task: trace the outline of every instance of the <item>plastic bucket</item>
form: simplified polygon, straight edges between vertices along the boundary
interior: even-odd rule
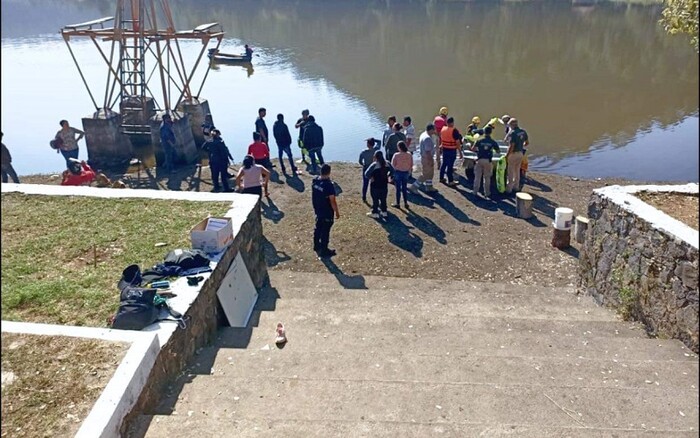
[[[564,207],[560,207],[555,209],[555,215],[554,228],[561,230],[566,230],[571,229],[573,218],[573,210],[569,208]]]

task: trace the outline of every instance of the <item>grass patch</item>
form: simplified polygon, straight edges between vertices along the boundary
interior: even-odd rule
[[[2,437],[38,437],[73,436],[76,432],[112,376],[127,350],[128,344],[113,342],[64,337],[11,334],[2,333]]]
[[[111,199],[76,197],[27,195],[11,193],[2,195],[2,272],[2,319],[74,325],[104,326],[107,317],[115,311],[119,302],[116,286],[124,267],[136,263],[144,269],[162,261],[167,252],[174,248],[190,248],[189,229],[208,214],[222,216],[230,207],[230,202],[199,202],[143,199]],[[154,247],[157,242],[167,243],[165,247]]]

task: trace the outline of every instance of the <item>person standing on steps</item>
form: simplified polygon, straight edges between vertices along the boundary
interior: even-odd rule
[[[235,180],[237,188],[244,194],[253,194],[261,196],[269,197],[268,186],[270,175],[269,171],[262,166],[255,163],[254,158],[250,155],[245,155],[243,162],[243,166],[240,168]]]
[[[331,178],[331,167],[328,163],[321,166],[321,175],[315,178],[312,183],[312,203],[315,214],[315,226],[313,240],[313,248],[319,257],[324,258],[331,257],[336,255],[336,251],[328,247],[330,238],[330,232],[335,220],[339,219],[340,215],[336,199],[336,192],[335,187]]]
[[[59,122],[61,129],[56,134],[56,138],[60,138],[59,146],[59,150],[68,165],[70,158],[78,159],[79,155],[79,149],[78,142],[84,137],[85,133],[78,129],[70,126],[67,120],[62,120]]]
[[[175,168],[175,151],[176,139],[173,128],[172,129],[173,123],[171,116],[167,113],[162,116],[162,122],[160,126],[160,139],[164,154],[164,163],[163,167],[166,172],[172,172]]]
[[[266,115],[266,109],[262,106],[258,111],[259,116],[255,122],[255,129],[261,136],[261,141],[265,143],[269,146],[269,134],[268,129],[264,120],[264,118]]]
[[[390,170],[388,165],[383,155],[382,151],[379,150],[374,152],[374,161],[364,174],[370,180],[370,192],[372,199],[372,211],[366,214],[375,219],[381,217],[385,218],[388,216],[387,209],[388,181]]]
[[[297,169],[294,163],[291,147],[292,138],[288,127],[284,122],[284,118],[283,114],[277,114],[277,120],[273,126],[273,133],[278,149],[278,157],[281,168],[283,174],[286,174],[286,170],[283,159],[283,155],[286,154],[290,163],[292,174],[296,175],[301,173]]]
[[[2,150],[0,162],[2,170],[2,182],[7,184],[8,180],[8,176],[12,179],[14,183],[20,183],[19,179],[12,165],[12,158],[8,148],[1,141],[4,134],[0,131],[0,143]]]
[[[401,201],[401,197],[403,196],[405,209],[409,209],[408,198],[408,191],[407,189],[410,172],[413,166],[413,159],[412,154],[408,152],[407,144],[401,140],[398,144],[399,151],[393,155],[391,164],[394,170],[394,178],[396,190],[396,202],[392,207],[399,208]]]
[[[440,181],[445,184],[445,174],[447,177],[447,185],[454,187],[457,183],[454,179],[454,164],[458,155],[463,159],[463,154],[461,148],[462,136],[454,126],[454,118],[450,117],[447,120],[447,125],[443,127],[440,133],[440,149],[442,157],[442,163],[440,169]]]
[[[318,169],[317,162],[324,166],[325,163],[322,154],[322,150],[324,143],[323,129],[317,124],[313,115],[309,115],[304,134],[303,143],[309,154],[311,160],[312,172],[317,173]]]
[[[369,185],[369,180],[365,174],[370,165],[373,163],[374,158],[374,154],[376,150],[374,145],[379,141],[369,137],[366,141],[366,149],[362,151],[359,157],[359,164],[362,165],[362,177],[363,181],[362,190],[362,198],[363,202],[367,203],[367,192]]]
[[[301,162],[307,166],[310,162],[307,160],[308,152],[303,143],[303,139],[306,123],[307,125],[309,114],[309,110],[305,108],[302,112],[302,118],[298,119],[295,125],[295,128],[299,129],[298,144],[301,151],[302,158]]]
[[[212,178],[213,188],[213,192],[220,192],[223,186],[223,192],[231,192],[228,180],[228,172],[229,160],[233,161],[230,151],[221,138],[221,133],[217,128],[211,131],[212,138],[203,144],[203,148],[209,155],[209,161]],[[218,184],[221,179],[221,185]]]
[[[484,137],[480,138],[470,150],[477,152],[477,160],[475,168],[475,176],[473,188],[473,193],[478,197],[481,184],[483,179],[485,197],[490,198],[491,177],[493,168],[492,159],[494,151],[498,152],[499,148],[498,143],[491,138],[492,130],[491,126],[487,125],[484,129]]]
[[[418,181],[423,182],[426,192],[431,192],[435,191],[433,184],[434,171],[435,167],[434,157],[436,150],[434,138],[435,136],[435,128],[433,124],[428,124],[426,127],[426,131],[421,134],[419,138],[419,142],[418,150],[421,162],[421,173],[422,173],[414,183],[417,190]]]
[[[508,123],[512,130],[509,134],[510,137],[509,148],[506,158],[507,162],[507,182],[506,193],[513,196],[520,187],[520,171],[525,149],[529,143],[528,133],[519,127],[517,119],[511,118]]]

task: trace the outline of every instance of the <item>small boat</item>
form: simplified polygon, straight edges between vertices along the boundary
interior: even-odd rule
[[[250,55],[240,54],[242,55],[229,54],[223,53],[216,49],[209,49],[208,56],[211,61],[218,63],[234,63],[238,64],[243,63],[250,63],[252,59],[252,54]]]

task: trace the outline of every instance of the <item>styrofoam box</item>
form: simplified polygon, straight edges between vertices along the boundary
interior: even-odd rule
[[[208,217],[200,222],[192,228],[190,233],[192,246],[193,249],[200,249],[207,253],[216,253],[227,247],[233,240],[232,223],[230,218],[218,217]]]

